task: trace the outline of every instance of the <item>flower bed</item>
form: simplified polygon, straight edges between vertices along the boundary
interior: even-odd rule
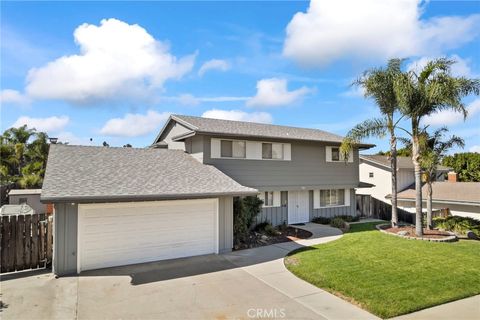
[[[446,231],[423,229],[423,237],[417,237],[415,233],[415,226],[407,225],[401,225],[398,227],[393,227],[389,224],[382,224],[375,226],[378,230],[384,233],[408,239],[417,240],[431,241],[436,242],[450,242],[458,240],[454,233]]]

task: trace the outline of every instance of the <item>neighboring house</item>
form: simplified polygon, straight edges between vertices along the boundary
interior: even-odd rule
[[[47,213],[47,205],[40,202],[41,189],[13,189],[9,191],[8,196],[9,204],[14,205],[24,204],[28,204],[36,213]]]
[[[360,163],[359,168],[360,182],[374,185],[370,188],[365,188],[357,190],[357,194],[370,195],[379,200],[390,203],[390,200],[386,197],[391,194],[392,190],[391,173],[390,160],[388,156],[378,155],[360,155]],[[397,157],[397,189],[399,192],[411,186],[415,182],[414,173],[414,169],[412,161],[410,157]],[[445,175],[451,169],[443,166],[437,166],[437,181],[441,181],[445,180]]]
[[[9,204],[7,205],[3,205],[0,209],[0,216],[3,215],[17,215],[34,214],[35,212],[29,205],[25,204],[19,204],[11,205],[13,204]]]
[[[274,224],[306,222],[317,216],[330,216],[342,214],[355,215],[355,188],[359,186],[358,169],[358,149],[352,151],[347,160],[342,159],[339,150],[342,137],[319,130],[183,116],[171,116],[149,149],[68,146],[51,145],[42,192],[42,201],[54,203],[55,215],[54,272],[58,274],[74,273],[91,269],[196,255],[231,251],[233,244],[233,196],[259,195],[265,202],[259,221],[268,220]],[[361,148],[373,147],[365,144]]]
[[[457,182],[457,173],[449,173],[448,177],[448,181],[439,182],[435,182],[432,184],[433,196],[433,209],[443,209],[448,208],[451,214],[460,216],[476,218],[480,220],[480,182]],[[414,187],[409,187],[398,194],[398,205],[404,209],[414,212],[415,208],[415,191]],[[424,211],[426,210],[426,203],[427,185],[422,186],[423,204],[422,206]]]

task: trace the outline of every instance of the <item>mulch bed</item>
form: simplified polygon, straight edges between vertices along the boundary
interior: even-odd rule
[[[415,237],[416,237],[415,228],[414,226],[401,226],[403,227],[385,228],[381,228],[386,232],[398,234],[399,232],[404,231],[408,233],[404,236]],[[442,238],[449,237],[452,235],[449,233],[444,231],[423,229],[423,238],[441,239]]]
[[[279,234],[274,236],[270,236],[265,234],[252,231],[249,237],[246,242],[235,246],[234,250],[239,250],[258,247],[265,246],[273,244],[310,238],[312,236],[311,232],[298,228],[288,226],[285,230],[279,230]]]

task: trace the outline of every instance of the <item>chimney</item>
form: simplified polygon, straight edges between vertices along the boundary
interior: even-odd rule
[[[457,173],[453,171],[449,172],[448,173],[448,182],[452,182],[453,183],[457,182]]]

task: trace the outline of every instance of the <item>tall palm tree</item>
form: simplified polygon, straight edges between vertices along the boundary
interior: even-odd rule
[[[428,230],[432,229],[433,222],[432,221],[432,198],[433,190],[432,186],[437,177],[437,168],[441,161],[448,151],[450,149],[455,146],[463,148],[464,146],[464,142],[462,138],[454,135],[447,140],[443,140],[445,134],[449,130],[445,127],[438,129],[431,135],[425,132],[424,137],[421,141],[421,165],[426,184],[427,184],[427,218],[426,225]]]
[[[361,78],[354,82],[354,85],[360,86],[364,91],[365,97],[374,99],[382,115],[380,118],[370,119],[358,124],[348,132],[341,145],[341,151],[344,155],[344,159],[348,159],[349,151],[364,139],[373,136],[382,138],[388,134],[390,139],[390,164],[392,173],[391,177],[392,187],[392,196],[391,200],[392,206],[392,226],[398,225],[397,202],[397,139],[396,130],[399,129],[398,125],[401,118],[395,119],[398,105],[394,88],[394,81],[397,75],[401,73],[401,65],[403,60],[399,59],[391,59],[386,68],[377,68],[366,71]]]
[[[428,62],[418,74],[414,71],[403,72],[397,76],[394,82],[394,88],[401,112],[410,119],[411,123],[412,160],[415,172],[415,183],[416,195],[415,199],[416,221],[416,236],[423,236],[422,223],[421,156],[420,141],[422,133],[425,129],[421,127],[421,121],[424,117],[446,109],[462,113],[466,117],[467,111],[462,98],[472,93],[478,95],[480,92],[480,80],[476,79],[468,79],[464,77],[455,77],[451,75],[450,70],[454,61],[443,58],[439,58]]]

